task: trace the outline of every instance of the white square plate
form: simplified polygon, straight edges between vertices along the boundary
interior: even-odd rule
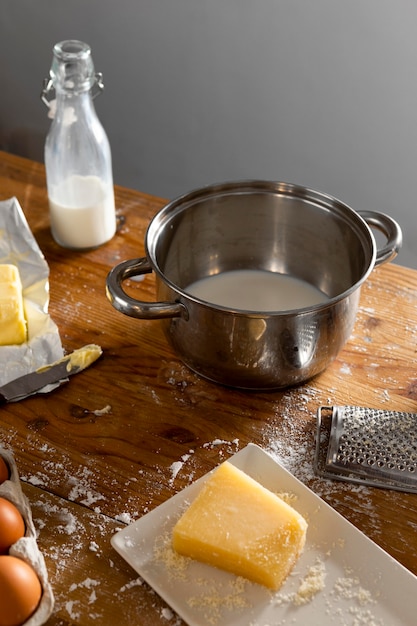
[[[271,491],[291,494],[291,504],[307,519],[309,523],[305,548],[293,572],[277,593],[207,565],[175,555],[170,546],[170,538],[173,526],[184,510],[196,496],[209,473],[134,523],[114,535],[111,541],[114,548],[189,626],[262,626],[297,625],[322,626],[338,624],[348,625],[397,626],[414,626],[416,617],[417,578],[276,462],[270,455],[254,444],[250,444],[229,459],[231,463],[247,473]],[[320,573],[320,580],[325,580],[321,590],[315,590],[310,600],[300,605],[298,601],[300,585],[310,582],[313,569]]]

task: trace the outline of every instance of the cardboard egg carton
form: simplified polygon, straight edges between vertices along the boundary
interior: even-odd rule
[[[0,455],[5,461],[8,466],[10,475],[8,480],[0,484],[0,496],[6,498],[16,506],[20,512],[25,522],[25,536],[20,539],[11,546],[9,550],[9,554],[20,558],[28,563],[36,572],[41,582],[43,593],[38,607],[32,615],[22,626],[40,626],[46,622],[52,613],[54,604],[54,598],[51,586],[48,579],[48,575],[45,563],[44,558],[37,545],[36,532],[33,522],[31,510],[28,500],[22,490],[21,484],[16,464],[12,453],[0,446]]]

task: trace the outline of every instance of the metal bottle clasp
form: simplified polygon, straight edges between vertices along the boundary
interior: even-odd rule
[[[45,78],[43,81],[43,87],[41,92],[40,97],[42,101],[48,109],[51,107],[51,103],[55,98],[55,94],[56,92],[51,78]],[[91,95],[93,99],[94,99],[104,91],[103,74],[100,72],[94,74],[95,80],[91,88]]]

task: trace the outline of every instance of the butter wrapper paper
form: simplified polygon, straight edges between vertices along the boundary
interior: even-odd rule
[[[28,341],[22,345],[0,346],[0,386],[12,380],[62,358],[64,354],[58,329],[48,313],[49,299],[49,267],[30,229],[25,216],[16,197],[0,202],[0,264],[10,263],[18,267],[22,283],[24,304],[28,327]],[[49,392],[53,387],[47,386],[42,391]]]

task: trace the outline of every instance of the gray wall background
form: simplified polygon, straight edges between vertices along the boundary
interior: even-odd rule
[[[115,183],[170,199],[200,185],[234,179],[263,178],[292,182],[332,194],[354,208],[386,212],[399,221],[404,231],[404,244],[397,263],[417,268],[416,172],[417,159],[417,1],[410,0],[0,0],[0,148],[42,161],[44,140],[49,126],[46,110],[39,97],[43,78],[49,74],[53,44],[66,38],[78,38],[91,44],[96,70],[104,72],[105,93],[96,100],[96,108],[111,141]]]

